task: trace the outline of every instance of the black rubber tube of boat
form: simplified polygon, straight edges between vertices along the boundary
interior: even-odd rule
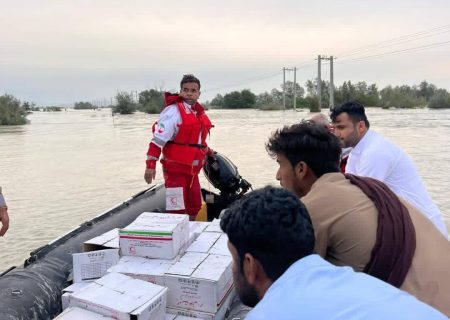
[[[72,253],[81,252],[81,243],[112,229],[125,226],[130,223],[141,213],[145,211],[163,211],[165,203],[164,188],[160,185],[134,196],[122,204],[117,206],[86,223],[51,243],[32,252],[30,258],[26,260],[23,267],[12,268],[0,275],[0,320],[24,320],[37,319],[41,320],[52,319],[61,312],[61,296],[62,290],[69,285],[68,277],[72,269]]]

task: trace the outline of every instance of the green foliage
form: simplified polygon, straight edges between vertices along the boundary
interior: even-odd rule
[[[26,123],[26,112],[19,100],[10,95],[4,94],[6,95],[0,96],[0,125],[21,125]]]
[[[438,108],[450,108],[450,93],[448,92],[444,89],[436,89],[434,93],[429,100],[428,105],[429,108],[437,109]]]
[[[116,96],[117,104],[118,105],[114,106],[113,111],[114,113],[127,114],[131,114],[135,112],[137,108],[137,106],[135,102],[134,102],[131,94],[127,92],[123,91],[122,92],[118,92]]]
[[[251,108],[255,106],[256,98],[256,97],[250,90],[246,89],[245,89],[240,92],[236,91],[230,92],[232,93],[226,94],[223,98],[223,107],[228,109],[247,108]]]
[[[366,106],[380,106],[380,99],[378,89],[376,84],[367,85],[367,83],[363,81],[352,85],[351,81],[346,81],[339,87],[335,89],[335,103],[336,105],[344,103],[349,101],[356,100]]]
[[[427,104],[425,97],[418,96],[417,91],[410,87],[406,85],[402,86],[397,86],[395,87],[389,86],[385,88],[380,91],[381,100],[380,103],[382,107],[410,108],[423,107]]]
[[[160,113],[163,107],[163,92],[159,90],[151,89],[149,90],[145,90],[139,93],[139,109],[140,111],[152,114],[155,114]]]
[[[76,110],[83,109],[95,109],[96,107],[92,104],[88,102],[76,102],[74,105],[74,109],[78,109]]]
[[[62,108],[57,106],[46,106],[48,107],[44,107],[43,110],[43,111],[48,112],[58,112],[62,111]]]
[[[219,107],[223,107],[223,103],[224,97],[222,95],[218,94],[217,94],[215,98],[213,98],[209,104],[212,106]]]

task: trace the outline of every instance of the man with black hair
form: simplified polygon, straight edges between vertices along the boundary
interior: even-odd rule
[[[155,177],[156,171],[156,164],[162,152],[162,164],[166,190],[166,212],[175,213],[187,213],[191,220],[195,220],[197,214],[201,207],[201,193],[198,175],[205,161],[206,156],[213,156],[213,152],[208,146],[206,140],[212,125],[202,105],[198,103],[201,85],[199,79],[192,74],[184,75],[180,83],[181,90],[179,94],[165,93],[165,107],[161,113],[158,120],[153,126],[153,136],[148,149],[144,178],[147,183],[151,183]]]
[[[351,101],[343,104],[332,109],[330,117],[334,125],[335,129],[334,133],[339,139],[343,148],[353,147],[349,156],[345,170],[345,172],[361,176],[365,176],[374,178],[384,182],[392,191],[409,202],[416,207],[432,221],[444,236],[448,237],[448,232],[439,209],[432,200],[427,191],[410,157],[401,149],[389,140],[372,130],[369,130],[370,124],[365,113],[365,109],[363,105],[355,101]]]
[[[315,251],[331,263],[341,266],[350,266],[356,271],[363,271],[410,293],[444,313],[450,316],[450,253],[450,243],[420,211],[404,200],[399,198],[383,183],[375,179],[339,173],[339,159],[341,150],[338,139],[321,125],[316,125],[310,122],[303,122],[277,130],[270,138],[265,147],[269,154],[278,161],[279,168],[275,176],[282,186],[300,197],[308,210],[315,230]]]
[[[286,190],[272,187],[268,187],[252,192],[231,206],[225,213],[221,221],[221,227],[228,237],[228,246],[233,258],[233,276],[236,289],[241,300],[244,304],[255,308],[244,318],[248,320],[259,319],[312,319],[347,319],[409,319],[447,319],[441,313],[411,296],[375,278],[362,273],[357,273],[348,267],[337,267],[327,262],[314,252],[314,230],[307,209],[295,195]]]

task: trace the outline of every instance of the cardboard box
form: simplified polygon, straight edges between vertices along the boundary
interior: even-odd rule
[[[228,238],[226,234],[222,233],[218,239],[213,245],[208,252],[211,254],[231,256],[231,253],[228,248]]]
[[[73,282],[82,282],[91,281],[99,278],[106,274],[108,269],[119,261],[119,249],[106,249],[104,250],[100,250],[73,254]]]
[[[114,318],[105,316],[91,311],[80,308],[74,307],[70,307],[55,318],[53,319],[58,320],[110,320],[114,320]]]
[[[189,219],[187,215],[175,214],[144,212],[138,218],[125,228],[119,229],[119,243],[122,256],[138,256],[152,258],[169,259],[173,259],[178,255],[180,250],[189,240]]]
[[[195,240],[210,224],[210,222],[198,221],[189,221],[189,229],[191,234],[194,234]]]
[[[138,279],[160,285],[165,287],[164,276],[165,272],[178,260],[149,259],[147,258],[128,256],[123,256],[116,265],[111,267],[107,272],[118,272],[124,274],[133,278]]]
[[[97,237],[91,239],[87,241],[82,244],[82,249],[84,252],[98,250],[114,248],[117,249],[119,248],[119,237],[118,228],[115,228]]]
[[[205,232],[200,234],[196,240],[186,249],[186,252],[197,252],[208,253],[209,251],[220,237],[221,235],[220,233],[214,232]]]
[[[164,319],[165,315],[167,288],[147,282],[129,277],[119,273],[108,273],[107,275],[93,282],[84,288],[74,293],[70,300],[70,307],[78,307],[121,320],[157,320]]]
[[[208,313],[199,311],[184,309],[174,308],[168,307],[165,311],[169,314],[175,314],[181,316],[185,316],[190,317],[195,319],[216,320],[224,320],[227,315],[232,303],[235,296],[235,291],[233,288],[228,294],[219,309],[216,313]],[[174,318],[178,320],[180,318]]]
[[[210,222],[209,226],[207,226],[204,230],[204,232],[216,232],[223,233],[222,229],[220,227],[220,219],[214,219],[214,220]]]
[[[165,320],[187,320],[196,319],[196,318],[185,316],[173,314],[166,314]]]
[[[221,255],[213,255],[202,253],[192,252],[188,252],[166,272],[165,283],[169,290],[167,303],[169,307],[201,311],[211,313],[216,313],[220,307],[231,288],[233,283],[232,274],[232,257]]]
[[[71,285],[63,289],[62,292],[61,300],[62,306],[62,310],[64,310],[67,308],[68,308],[70,302],[70,298],[73,293],[83,288],[88,285],[89,285],[90,282],[80,282],[78,283],[74,283]]]

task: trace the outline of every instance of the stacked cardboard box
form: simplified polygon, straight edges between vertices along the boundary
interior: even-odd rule
[[[78,307],[100,314],[120,320],[129,320],[133,319],[142,320],[157,320],[164,319],[165,315],[166,304],[167,288],[147,282],[129,277],[125,275],[117,273],[110,273],[99,279],[72,294],[69,304],[70,307]]]
[[[180,250],[189,240],[189,219],[187,215],[178,214],[180,215],[160,213],[144,212],[134,221],[129,225],[124,228],[119,229],[119,243],[122,255],[127,256],[138,256],[150,258],[173,259],[178,255]]]

